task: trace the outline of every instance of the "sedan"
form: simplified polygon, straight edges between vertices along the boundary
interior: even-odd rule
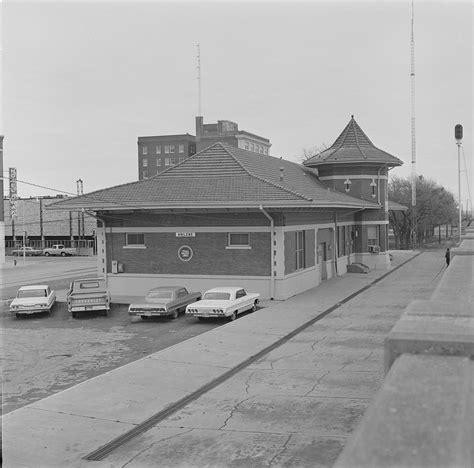
[[[186,309],[186,314],[196,317],[200,320],[210,317],[226,317],[231,321],[235,320],[238,314],[249,310],[256,311],[260,296],[258,293],[247,293],[243,287],[217,287],[209,290],[205,292],[201,301],[188,305]]]
[[[56,296],[55,291],[51,289],[48,285],[32,285],[30,286],[24,286],[19,289],[15,298],[10,305],[10,313],[16,315],[16,317],[21,317],[19,316],[45,312],[50,313],[56,301]]]

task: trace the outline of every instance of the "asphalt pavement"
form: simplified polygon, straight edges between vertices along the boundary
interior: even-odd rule
[[[443,250],[421,253],[403,251],[394,253],[392,271],[374,270],[366,274],[351,273],[325,282],[318,287],[285,301],[273,302],[256,312],[27,406],[3,416],[5,467],[89,467],[257,467],[268,466],[306,467],[333,466],[350,433],[354,430],[383,380],[383,340],[410,301],[417,299],[429,299],[442,274],[436,275],[444,263]]]

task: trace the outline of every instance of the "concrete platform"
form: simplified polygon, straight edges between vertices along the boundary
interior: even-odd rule
[[[473,468],[474,464],[473,453],[473,409],[472,384],[474,377],[474,362],[468,358],[441,356],[402,355],[393,365],[376,397],[361,422],[346,445],[344,451],[335,464],[335,468],[376,467],[376,468],[439,467]]]

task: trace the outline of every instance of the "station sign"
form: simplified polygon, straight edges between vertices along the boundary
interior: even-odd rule
[[[9,170],[9,190],[10,210],[11,218],[13,219],[17,217],[17,169],[12,166]]]
[[[176,232],[176,237],[195,237],[196,235],[196,233],[194,232]]]
[[[182,245],[178,250],[178,257],[181,261],[186,262],[191,260],[193,256],[193,251],[191,247],[186,245]]]

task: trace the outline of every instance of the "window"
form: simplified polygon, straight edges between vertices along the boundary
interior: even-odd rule
[[[148,160],[147,158],[143,158],[143,167],[147,167],[148,165]]]
[[[244,147],[245,150],[249,150],[249,144],[246,140],[245,142]]]
[[[367,231],[368,245],[379,245],[378,236],[378,226],[367,226]]]
[[[164,147],[164,151],[167,155],[170,151],[170,147],[169,145],[165,145]]]
[[[268,155],[268,150],[266,147],[264,150],[264,154]]]
[[[247,233],[229,233],[228,236],[228,247],[235,247],[239,248],[246,247],[250,247],[250,243],[249,234]]]
[[[156,161],[156,166],[161,166],[162,164],[162,160],[161,158],[157,158]]]
[[[181,144],[179,146],[179,153],[184,153],[184,146],[185,145]]]
[[[139,234],[133,233],[127,233],[126,236],[126,246],[140,246],[145,245],[144,242],[144,235],[143,233]]]
[[[178,291],[178,297],[183,297],[188,295],[188,293],[186,289],[183,288]]]
[[[157,145],[156,148],[156,154],[161,154],[161,146]]]
[[[250,151],[254,151],[254,145],[252,142],[250,145]]]
[[[148,153],[148,147],[142,147],[142,153],[143,155],[147,155]]]
[[[175,147],[174,145],[170,145],[170,153],[174,153],[175,151]]]
[[[305,268],[305,260],[304,237],[304,231],[297,231],[296,234],[296,270],[300,270]]]
[[[142,173],[142,177],[144,178],[148,178],[148,171],[144,170]]]
[[[236,292],[236,299],[241,298],[246,296],[246,293],[244,289],[241,289]]]
[[[345,191],[348,192],[350,191],[350,188],[352,183],[349,178],[346,178],[346,180],[344,182]]]
[[[371,189],[371,195],[374,199],[376,196],[376,189],[377,185],[374,179],[372,179],[372,181],[370,185]]]
[[[171,162],[170,163],[171,159],[172,158],[166,157],[164,159],[164,165],[166,166],[170,166]]]

